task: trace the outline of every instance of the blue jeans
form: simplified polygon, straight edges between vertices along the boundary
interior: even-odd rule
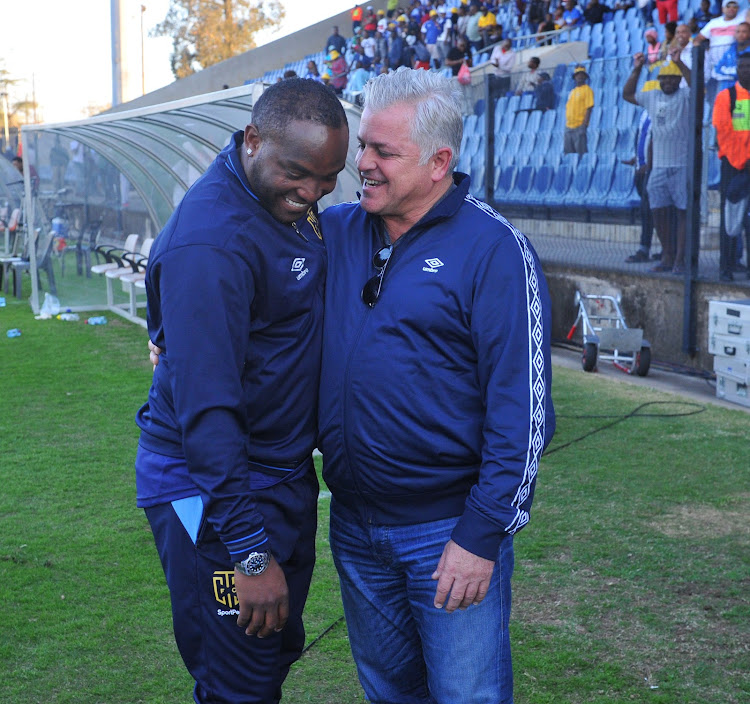
[[[330,545],[339,577],[351,648],[365,694],[371,704],[513,704],[513,679],[508,625],[511,605],[511,580],[514,558],[512,537],[508,536],[501,544],[489,591],[482,604],[450,614],[433,606],[437,582],[431,578],[458,518],[405,526],[367,525],[334,501],[331,508]]]

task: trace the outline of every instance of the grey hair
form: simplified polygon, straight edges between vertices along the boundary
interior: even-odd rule
[[[411,129],[411,139],[420,149],[420,165],[424,165],[441,148],[448,147],[453,152],[448,172],[454,171],[459,158],[463,128],[460,90],[447,78],[433,71],[400,67],[394,72],[379,75],[369,80],[364,87],[364,106],[376,113],[400,102],[415,106],[415,114]]]

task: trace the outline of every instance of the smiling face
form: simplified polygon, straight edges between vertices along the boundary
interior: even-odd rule
[[[681,80],[681,76],[671,75],[667,75],[658,77],[661,90],[664,94],[669,95],[675,93],[679,88]]]
[[[397,103],[375,113],[366,107],[362,114],[358,136],[359,147],[356,158],[363,189],[360,204],[365,211],[382,217],[391,236],[395,238],[404,233],[428,211],[449,185],[445,183],[451,152],[450,148],[441,149],[420,166],[420,147],[412,140],[411,129],[416,107],[405,103]]]
[[[315,202],[335,188],[337,175],[344,168],[348,143],[348,127],[332,128],[311,121],[291,121],[281,137],[262,139],[254,125],[246,126],[242,157],[244,169],[250,186],[264,208],[279,222],[290,224],[302,217]],[[252,157],[245,154],[248,147],[254,151]]]
[[[675,34],[676,39],[679,46],[683,48],[687,46],[690,41],[691,37],[691,30],[686,24],[682,24],[677,27]]]

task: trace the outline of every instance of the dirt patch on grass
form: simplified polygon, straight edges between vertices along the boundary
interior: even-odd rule
[[[703,538],[710,536],[718,537],[732,535],[750,535],[750,510],[747,506],[722,509],[711,506],[701,505],[683,505],[672,510],[649,524],[653,529],[669,537],[678,538]]]

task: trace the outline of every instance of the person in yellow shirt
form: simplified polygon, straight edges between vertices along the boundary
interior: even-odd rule
[[[580,156],[587,152],[587,131],[594,102],[594,95],[592,89],[587,83],[589,77],[584,67],[579,65],[574,68],[575,87],[570,92],[566,105],[566,127],[564,135],[564,153],[576,153]]]
[[[478,28],[482,36],[483,42],[485,47],[492,43],[490,37],[494,34],[497,23],[495,14],[491,12],[488,5],[484,5],[482,8],[482,13],[478,23]]]

